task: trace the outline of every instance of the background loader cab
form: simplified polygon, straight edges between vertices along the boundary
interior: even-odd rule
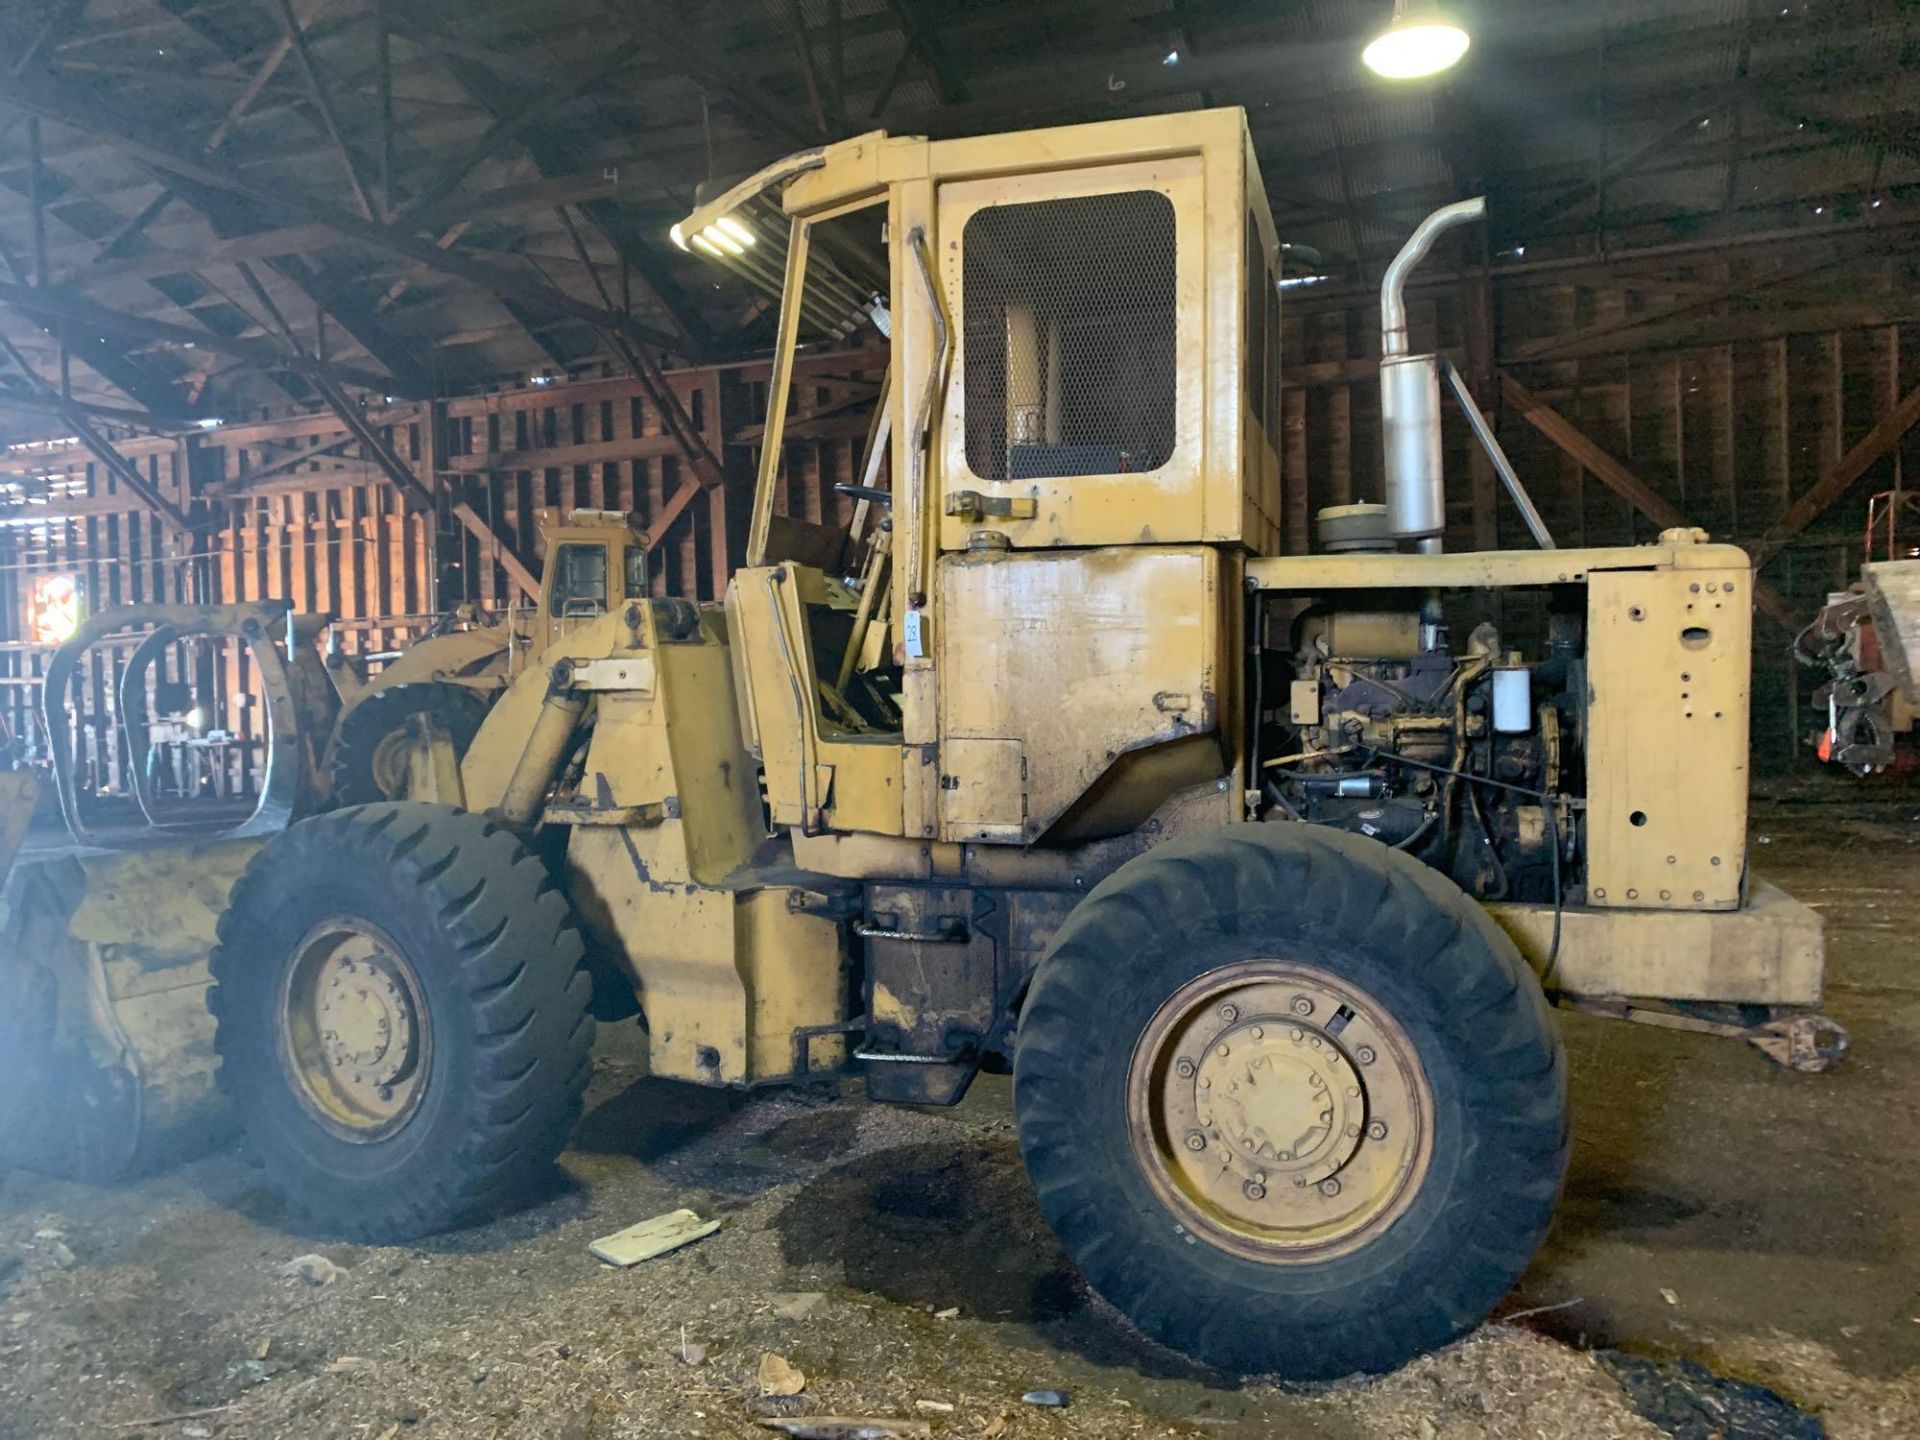
[[[628,514],[619,511],[539,509],[537,519],[544,562],[540,592],[531,608],[484,616],[467,606],[447,614],[425,635],[368,679],[363,666],[342,655],[329,656],[329,670],[344,702],[321,768],[332,804],[362,804],[407,794],[409,772],[421,743],[443,745],[456,765],[506,684],[564,637],[618,605],[648,594],[647,542]]]
[[[531,653],[539,653],[583,622],[603,616],[614,606],[649,595],[645,536],[638,535],[626,512],[577,509],[565,512],[542,509],[538,516],[545,552],[537,635]]]

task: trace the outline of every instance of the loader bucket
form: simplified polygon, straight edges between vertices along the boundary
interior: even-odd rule
[[[0,773],[0,893],[4,893],[5,882],[18,855],[37,806],[40,791],[38,779],[32,772],[24,771]]]
[[[0,1169],[14,1167],[91,1180],[111,1179],[201,1151],[229,1127],[217,1090],[209,962],[219,918],[247,861],[304,809],[312,794],[311,739],[331,721],[310,617],[291,617],[284,601],[247,606],[126,608],[99,614],[55,654],[45,673],[43,711],[63,825],[29,831],[39,787],[36,776],[0,775],[0,861],[7,861],[0,896]],[[127,754],[144,755],[147,674],[181,640],[224,638],[246,648],[267,720],[257,799],[246,813],[223,801],[202,819],[181,803],[162,811],[139,764],[131,765],[129,786],[105,807],[78,786],[80,721],[68,710],[69,686],[95,644],[117,636],[132,646],[119,672],[116,719]]]
[[[196,1155],[227,1133],[228,1119],[216,1091],[208,960],[219,915],[238,876],[261,842],[248,840],[169,846],[123,853],[31,852],[12,867],[0,929],[0,1165],[93,1181],[112,1179]]]

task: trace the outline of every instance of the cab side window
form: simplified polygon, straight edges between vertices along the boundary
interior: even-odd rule
[[[1157,471],[1175,449],[1176,345],[1175,213],[1167,194],[1142,190],[991,206],[967,220],[962,245],[966,464],[982,480],[1008,480]]]

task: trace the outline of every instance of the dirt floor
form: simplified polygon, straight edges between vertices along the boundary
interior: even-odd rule
[[[1832,1014],[1852,1029],[1854,1054],[1829,1077],[1783,1075],[1741,1044],[1568,1015],[1576,1144],[1565,1202],[1548,1246],[1493,1322],[1462,1343],[1379,1380],[1302,1389],[1214,1376],[1146,1346],[1080,1287],[1028,1196],[1003,1080],[985,1079],[957,1112],[907,1112],[818,1097],[709,1095],[640,1079],[614,1058],[600,1065],[586,1120],[541,1205],[426,1246],[368,1249],[297,1232],[240,1156],[223,1153],[131,1186],[103,1191],[16,1174],[0,1182],[0,1436],[215,1437],[766,1437],[765,1418],[834,1414],[917,1420],[931,1436],[1506,1437],[1920,1436],[1920,973],[1920,795],[1841,805],[1825,789],[1756,803],[1755,868],[1828,915]],[[627,1272],[601,1266],[586,1253],[594,1237],[684,1204],[726,1223],[713,1237]],[[762,1395],[761,1366],[770,1353],[801,1371],[805,1388],[788,1399]],[[1065,1410],[1022,1403],[1042,1386],[1068,1393]]]

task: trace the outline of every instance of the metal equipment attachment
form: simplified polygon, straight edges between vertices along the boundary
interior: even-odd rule
[[[1825,1015],[1803,1013],[1784,1015],[1756,1024],[1742,1024],[1642,1002],[1585,998],[1563,998],[1562,1003],[1586,1013],[1667,1029],[1745,1040],[1781,1068],[1801,1073],[1825,1073],[1839,1064],[1850,1048],[1850,1034],[1846,1028]]]
[[[325,734],[338,700],[313,640],[327,617],[296,616],[287,600],[227,606],[131,606],[105,611],[86,622],[49,662],[43,688],[43,717],[52,757],[52,776],[66,823],[75,841],[105,849],[123,849],[147,843],[162,829],[151,784],[137,758],[145,749],[148,684],[155,663],[180,641],[202,638],[238,640],[245,648],[260,689],[265,717],[265,759],[260,772],[257,802],[250,814],[230,825],[207,824],[196,827],[197,839],[240,839],[270,835],[283,830],[312,798],[313,764],[309,748],[316,733]],[[115,700],[135,763],[130,766],[131,789],[145,827],[107,829],[94,825],[78,793],[79,737],[68,708],[71,683],[88,651],[105,640],[133,633],[141,635],[122,673]]]

